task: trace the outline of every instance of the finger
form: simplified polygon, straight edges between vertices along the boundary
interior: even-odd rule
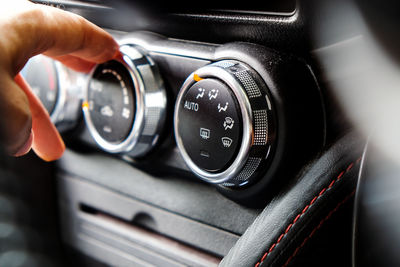
[[[62,55],[64,56],[59,56],[51,57],[54,59],[61,62],[62,63],[66,66],[76,71],[81,72],[88,73],[95,65],[95,63],[85,60],[75,56],[69,55]]]
[[[0,123],[0,139],[2,146],[9,155],[21,155],[26,153],[30,150],[29,138],[31,134],[32,121],[31,118],[28,98],[15,82],[7,75],[3,74],[0,78],[0,114],[1,118]]]
[[[47,30],[49,33],[53,33],[51,38],[53,43],[52,47],[45,52],[46,55],[52,56],[56,56],[68,54],[84,59],[91,62],[100,63],[111,59],[115,56],[119,49],[119,46],[110,34],[83,18],[75,14],[48,7],[48,10],[52,10],[46,15],[49,16],[52,23]],[[62,28],[62,34],[53,34],[58,32]]]
[[[68,67],[76,71],[81,72],[87,73],[91,71],[96,64],[96,63],[91,62],[75,56],[71,55],[63,55],[61,56],[53,56],[52,58],[58,61],[59,61]],[[120,51],[118,50],[112,59],[118,59],[122,60],[122,55]]]
[[[60,158],[65,150],[65,145],[62,139],[57,130],[51,121],[48,113],[36,95],[32,91],[27,83],[24,79],[20,73],[15,77],[15,81],[26,95],[29,101],[29,104],[32,117],[32,124],[33,140],[32,147],[36,154],[41,158],[46,161],[51,161]]]
[[[27,140],[18,150],[15,154],[12,154],[17,157],[18,157],[22,156],[26,154],[31,150],[33,142],[33,132],[31,131],[29,136]]]
[[[4,58],[0,60],[5,61],[5,66],[11,66],[10,72],[15,76],[30,57],[40,53],[44,53],[49,56],[54,57],[70,54],[88,61],[98,63],[106,61],[114,57],[118,52],[119,46],[110,34],[79,16],[74,14],[51,7],[32,4],[30,4],[30,8],[25,9],[21,14],[11,14],[6,23],[1,23],[0,30],[4,34],[0,41],[0,49],[3,49]],[[8,30],[10,26],[14,30]]]

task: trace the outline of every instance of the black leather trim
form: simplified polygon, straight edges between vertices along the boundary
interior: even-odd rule
[[[283,266],[310,233],[345,199],[355,190],[357,179],[360,159],[364,143],[363,139],[355,134],[349,134],[339,140],[309,165],[297,179],[287,186],[276,196],[271,201],[221,262],[220,266]],[[291,261],[291,265],[295,265],[295,261]]]
[[[354,204],[354,199],[355,191],[353,191],[340,202],[337,205],[334,209],[330,211],[326,217],[321,220],[317,226],[312,229],[312,230],[296,248],[283,265],[283,267],[292,266],[298,266],[317,267],[321,266],[328,267],[332,266],[351,267],[351,243],[352,238],[351,227],[352,212]],[[345,210],[345,214],[343,214],[343,210]],[[336,256],[340,254],[340,258]]]

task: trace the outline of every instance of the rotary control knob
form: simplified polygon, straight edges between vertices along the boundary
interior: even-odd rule
[[[261,172],[265,170],[269,163],[273,146],[274,128],[273,110],[267,86],[259,75],[251,68],[245,64],[232,60],[223,60],[201,68],[190,75],[182,86],[175,106],[174,129],[178,147],[188,167],[198,176],[207,182],[219,184],[221,183],[225,186],[242,186],[254,181]]]
[[[64,132],[73,129],[79,120],[81,113],[80,107],[81,105],[81,85],[84,80],[84,75],[67,68],[59,62],[42,55],[38,55],[31,58],[21,72],[22,74],[30,85],[35,95],[39,98],[49,114],[52,121],[60,132]]]
[[[59,72],[59,67],[53,59],[40,55],[38,55],[30,59],[22,71],[22,73],[27,81],[30,85],[34,93],[41,101],[44,106],[48,112],[50,116],[52,116],[56,107],[59,97],[60,93]],[[54,118],[51,119],[54,121]]]
[[[135,157],[143,156],[155,146],[160,136],[164,125],[167,100],[163,82],[157,68],[149,56],[138,47],[130,45],[122,45],[120,50],[123,55],[122,59],[112,60],[96,66],[90,75],[85,98],[82,105],[86,124],[93,138],[102,149],[110,153],[120,153]]]

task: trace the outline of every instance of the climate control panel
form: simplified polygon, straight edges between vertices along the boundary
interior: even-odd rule
[[[222,183],[226,186],[241,186],[250,182],[269,159],[268,155],[271,149],[274,127],[271,102],[267,86],[255,71],[243,63],[233,60],[222,60],[199,69],[190,75],[184,84],[177,98],[174,119],[177,144],[185,161],[192,171],[201,178],[211,183]]]
[[[142,32],[115,36],[119,39],[122,57],[96,65],[89,74],[79,74],[67,69],[59,63],[45,57],[32,60],[24,71],[28,80],[42,99],[59,129],[68,129],[75,149],[91,147],[97,148],[127,161],[135,167],[155,174],[170,175],[200,179],[215,186],[221,193],[234,200],[246,204],[266,198],[269,187],[273,188],[298,172],[300,167],[323,147],[325,138],[325,114],[320,92],[310,67],[303,60],[258,45],[245,43],[233,43],[221,45],[207,44],[170,39],[154,34]]]

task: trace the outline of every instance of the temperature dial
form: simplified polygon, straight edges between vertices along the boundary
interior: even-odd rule
[[[103,140],[110,143],[123,142],[129,135],[131,131],[133,123],[136,107],[135,109],[134,82],[127,68],[125,68],[124,64],[118,61],[110,61],[97,67],[94,72],[90,81],[87,102],[85,102],[89,109],[91,120],[96,131]]]
[[[84,81],[83,74],[78,73],[62,65],[61,63],[42,55],[38,55],[31,58],[21,72],[22,74],[30,85],[33,91],[41,101],[48,112],[52,121],[60,132],[62,132],[73,129],[76,125],[81,115],[81,102],[82,81]]]
[[[166,96],[165,90],[157,68],[152,61],[140,48],[129,45],[121,46],[122,59],[112,60],[99,65],[91,72],[83,108],[86,123],[92,136],[100,147],[109,153],[123,153],[134,157],[144,155],[156,144],[162,129],[165,120]]]
[[[44,56],[39,55],[34,57],[30,59],[22,71],[22,73],[27,81],[30,85],[33,91],[39,98],[50,115],[52,114],[55,109],[57,102],[59,94],[59,80],[57,68],[56,63],[51,59]]]
[[[272,105],[267,87],[259,75],[252,69],[243,63],[232,60],[224,60],[201,68],[191,74],[184,84],[178,96],[174,121],[176,141],[183,157],[190,169],[199,177],[211,183],[221,183],[226,186],[243,186],[256,179],[257,175],[267,168],[273,144],[274,129]]]

